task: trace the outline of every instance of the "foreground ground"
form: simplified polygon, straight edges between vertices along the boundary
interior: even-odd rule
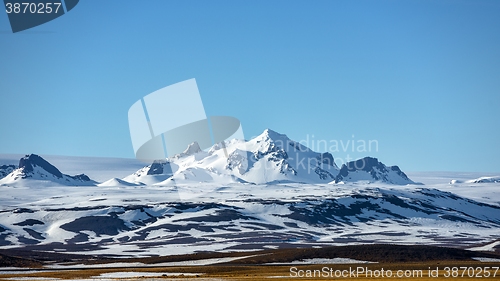
[[[483,279],[500,280],[499,263],[491,263],[464,261],[444,261],[399,263],[359,264],[326,264],[304,265],[224,265],[202,266],[164,267],[140,268],[111,268],[67,270],[27,271],[10,274],[1,274],[0,280],[130,280],[158,280],[181,279],[212,280],[266,280],[270,278],[310,280],[321,279],[382,279],[393,278],[411,280],[449,279],[453,278],[464,279],[479,278]],[[487,278],[485,271],[490,272]],[[436,269],[439,269],[436,276]]]
[[[475,278],[500,280],[500,254],[493,252],[477,252],[460,249],[429,246],[371,245],[271,250],[241,253],[201,253],[190,255],[181,255],[145,258],[126,258],[116,259],[71,255],[55,255],[51,253],[33,253],[18,251],[2,252],[1,260],[0,280],[157,280],[180,279],[213,280],[262,280],[270,278],[311,280],[318,279],[380,279],[393,278],[413,280],[444,279],[456,278],[463,279]]]

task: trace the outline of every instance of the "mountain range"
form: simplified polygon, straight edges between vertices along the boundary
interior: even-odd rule
[[[374,158],[369,157],[346,163],[339,169],[335,163],[333,155],[327,152],[323,153],[314,152],[307,147],[290,139],[286,135],[267,129],[260,135],[248,141],[234,140],[214,145],[208,152],[201,151],[197,143],[193,143],[182,153],[167,159],[156,161],[124,179],[129,182],[148,184],[165,185],[176,183],[203,182],[213,181],[222,183],[239,182],[258,184],[267,184],[293,182],[300,183],[337,183],[361,181],[374,182],[382,182],[396,184],[414,184],[397,166],[388,167]]]
[[[233,140],[217,144],[203,152],[197,143],[193,143],[183,152],[172,157],[158,160],[123,178],[115,178],[99,183],[82,174],[72,176],[65,174],[40,156],[32,154],[21,158],[18,165],[0,165],[1,180],[0,247],[50,252],[83,253],[100,255],[141,256],[193,253],[199,251],[243,251],[265,249],[370,243],[427,244],[498,250],[500,215],[497,177],[485,178],[451,184],[444,183],[436,188],[429,188],[415,184],[398,166],[386,166],[375,158],[367,157],[350,162],[338,167],[330,153],[317,153],[283,135],[268,129],[249,141]],[[480,185],[482,189],[480,195],[471,187]]]
[[[114,178],[100,184],[102,186],[125,185],[164,185],[196,183],[200,182],[227,183],[240,182],[238,183],[267,184],[291,182],[304,183],[339,183],[360,181],[375,182],[382,182],[396,184],[414,184],[397,166],[388,167],[374,158],[368,157],[343,164],[340,170],[336,165],[333,155],[327,152],[323,153],[314,152],[305,146],[288,138],[286,135],[267,129],[260,135],[248,141],[238,140],[232,140],[216,144],[207,151],[202,151],[196,142],[189,145],[184,152],[169,158],[157,160],[151,164],[122,179]],[[93,185],[97,183],[83,174],[74,176],[65,175],[40,156],[32,154],[26,156],[21,159],[17,168],[12,165],[0,167],[0,185],[19,185],[34,184],[34,180],[47,184],[54,183],[64,185]]]
[[[397,166],[387,166],[376,158],[368,157],[345,163],[340,168],[336,165],[333,155],[327,152],[323,153],[315,152],[303,145],[290,139],[285,135],[266,128],[262,134],[248,141],[238,140],[232,140],[216,144],[207,151],[202,151],[196,142],[189,145],[184,152],[169,158],[156,160],[152,163],[123,178],[112,178],[100,183],[93,180],[83,173],[73,176],[63,174],[60,170],[38,155],[32,154],[21,158],[18,165],[0,165],[0,185],[17,186],[27,186],[32,185],[41,186],[58,185],[83,186],[96,185],[104,187],[108,186],[130,186],[153,185],[157,186],[186,185],[200,182],[218,184],[239,183],[262,184],[293,183],[303,183],[316,184],[321,183],[342,184],[352,182],[374,183],[378,182],[398,185],[419,184],[413,181]],[[500,183],[500,177],[481,177],[476,179],[466,180],[451,180],[449,184],[464,183]]]

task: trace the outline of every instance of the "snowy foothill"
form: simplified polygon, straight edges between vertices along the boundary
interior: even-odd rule
[[[28,246],[54,252],[102,255],[139,256],[187,254],[199,251],[226,251],[255,250],[296,246],[317,246],[371,243],[423,244],[473,247],[500,239],[500,205],[491,203],[499,197],[498,186],[490,188],[489,198],[472,199],[452,192],[419,185],[397,186],[386,184],[365,184],[351,183],[342,185],[293,183],[268,185],[255,185],[240,183],[234,183],[221,186],[199,184],[195,187],[134,186],[46,187],[3,187],[2,200],[3,211],[0,215],[2,249]],[[205,192],[189,192],[190,188],[199,188]],[[183,196],[187,192],[191,197]],[[86,250],[75,250],[82,247]],[[489,247],[495,249],[496,244]]]

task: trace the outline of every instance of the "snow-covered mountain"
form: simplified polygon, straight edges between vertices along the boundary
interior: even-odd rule
[[[82,174],[71,176],[61,173],[57,168],[41,157],[35,154],[30,154],[20,159],[18,168],[11,171],[10,173],[0,180],[0,185],[19,186],[25,186],[34,185],[39,186],[56,184],[63,185],[94,185],[97,183],[84,174]]]
[[[389,167],[378,161],[378,158],[366,157],[358,160],[349,162],[343,165],[335,179],[334,183],[360,181],[366,181],[370,182],[375,181],[380,181],[388,183],[405,185],[403,184],[414,184],[414,182],[408,178],[406,174],[400,170],[399,166],[391,166]]]
[[[475,179],[467,180],[458,180],[454,179],[450,181],[450,184],[457,184],[461,183],[474,184],[493,183],[500,183],[500,176],[497,176],[493,177],[480,177]]]
[[[121,179],[116,178],[112,178],[112,179],[106,181],[97,185],[97,186],[106,187],[125,186],[135,186],[142,185],[144,184],[138,183],[132,183],[125,181]]]
[[[361,180],[375,182],[383,182],[397,184],[410,184],[414,183],[396,166],[388,167],[373,158],[366,158],[351,162],[339,169],[335,163],[334,158],[330,153],[316,153],[305,146],[288,138],[286,135],[267,129],[260,135],[248,141],[238,140],[233,140],[214,145],[208,152],[201,151],[197,143],[191,144],[184,152],[173,157],[162,160],[158,160],[131,175],[124,178],[125,181],[148,184],[169,185],[174,183],[211,182],[227,183],[236,182],[244,182],[256,184],[266,184],[291,182],[306,183],[351,182]]]

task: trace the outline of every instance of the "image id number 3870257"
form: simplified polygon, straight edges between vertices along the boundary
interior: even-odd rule
[[[499,270],[499,267],[495,266],[497,267],[444,267],[444,271],[443,276],[447,278],[450,277],[454,278],[457,277],[467,277],[474,278],[472,277],[481,278],[496,277]]]
[[[61,3],[48,3],[50,2],[42,3],[34,3],[25,2],[21,3],[5,3],[7,14],[13,13],[17,14],[22,13],[32,13],[32,14],[36,13],[41,14],[46,13],[48,14],[53,13],[57,13],[61,7]]]

